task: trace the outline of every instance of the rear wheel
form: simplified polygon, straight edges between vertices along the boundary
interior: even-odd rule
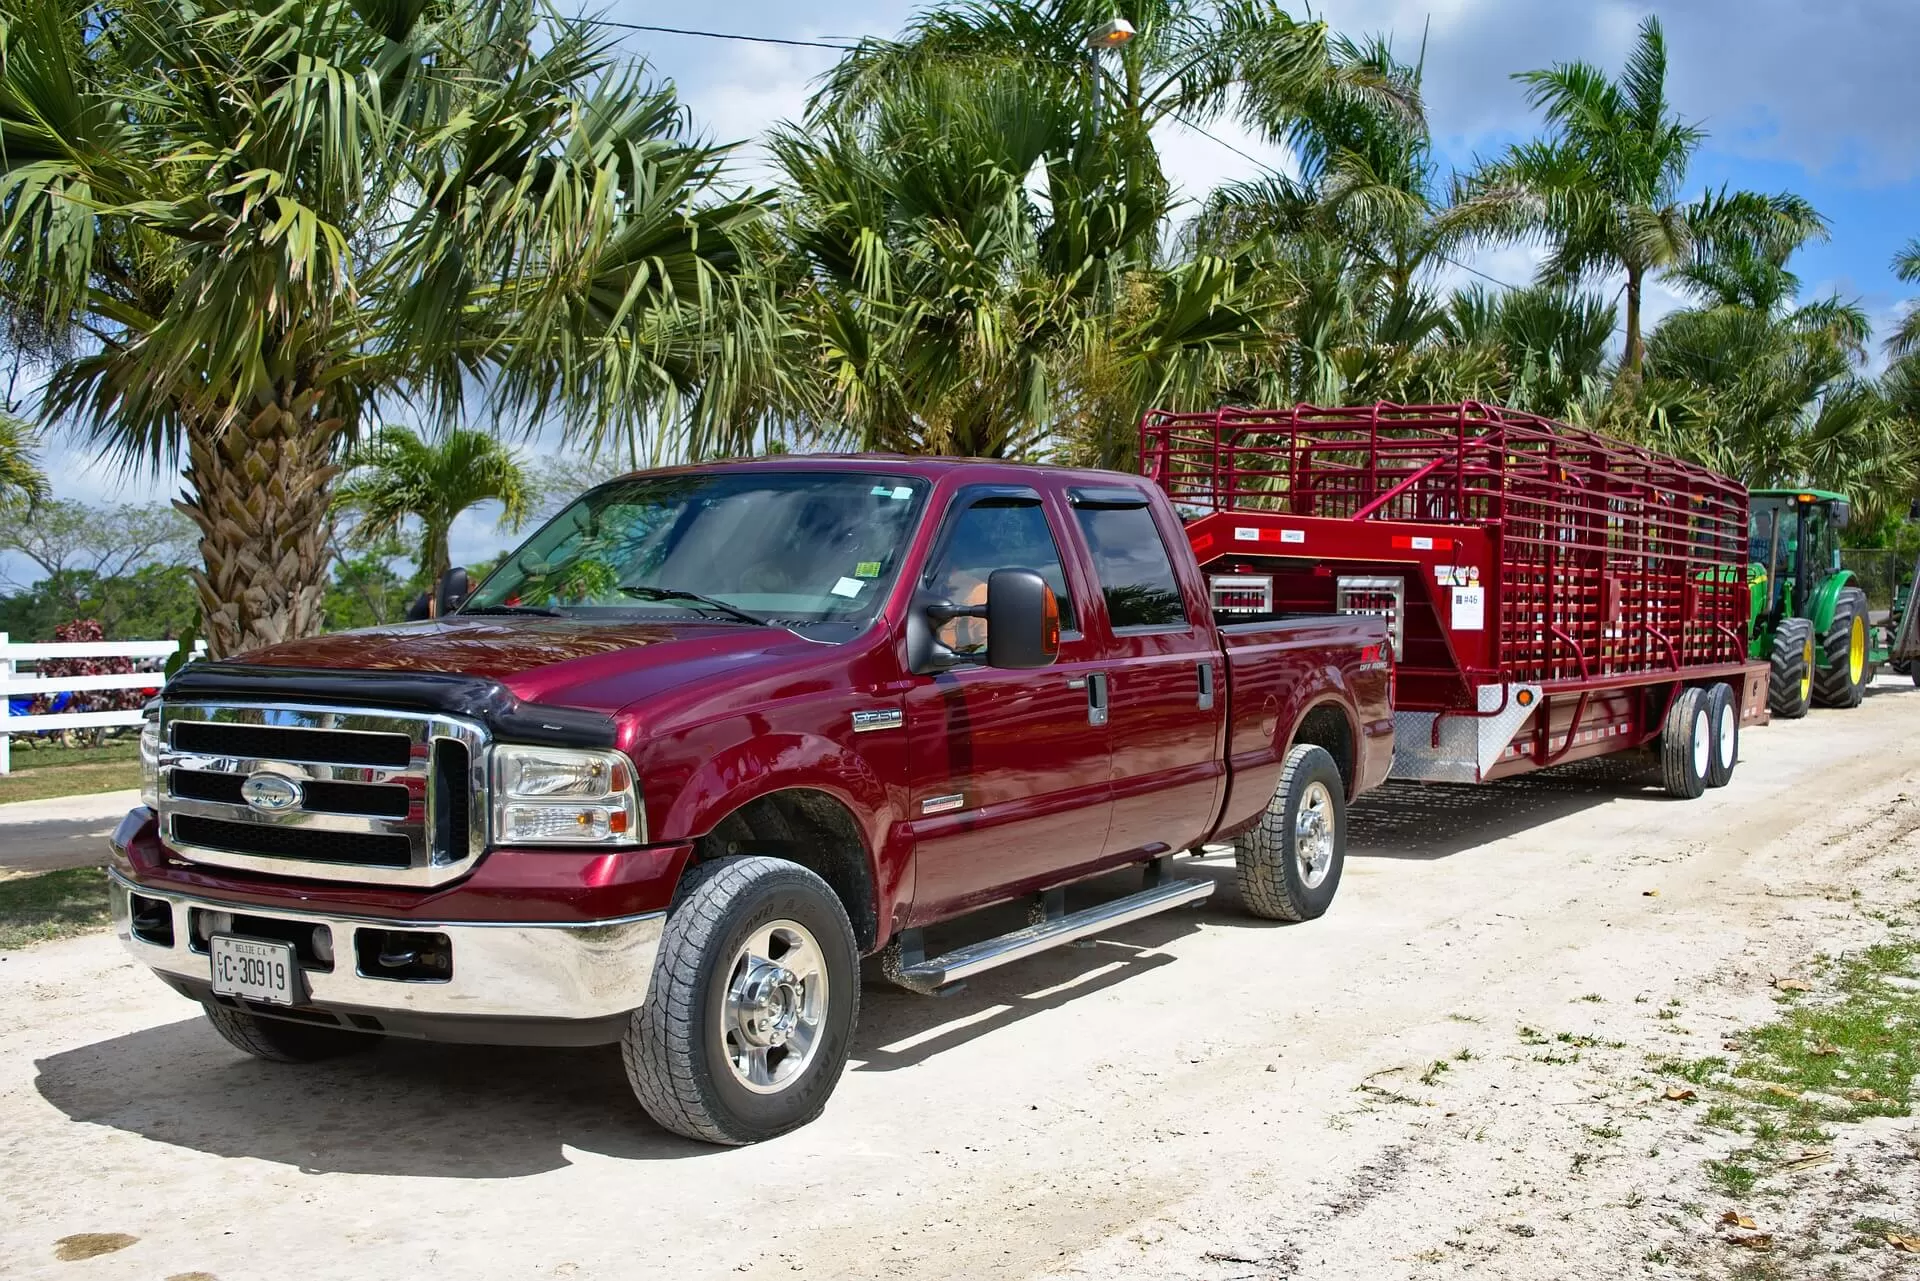
[[[1712,741],[1706,783],[1708,787],[1723,787],[1730,781],[1738,759],[1740,719],[1739,708],[1731,687],[1725,683],[1712,686],[1707,692],[1708,716]]]
[[[278,1063],[310,1063],[360,1052],[372,1048],[381,1038],[375,1034],[256,1016],[248,1010],[232,1008],[209,1001],[203,1003],[203,1009],[214,1030],[231,1045],[256,1058]]]
[[[1802,718],[1810,708],[1815,657],[1815,639],[1811,620],[1799,618],[1781,619],[1775,631],[1770,658],[1769,707],[1774,716],[1786,719]]]
[[[1852,587],[1842,590],[1837,600],[1832,624],[1821,638],[1819,664],[1813,683],[1813,702],[1822,707],[1853,708],[1860,704],[1870,677],[1868,658],[1868,613],[1865,592]]]
[[[1319,746],[1303,744],[1290,749],[1277,790],[1259,825],[1235,840],[1235,854],[1241,900],[1251,914],[1271,920],[1300,921],[1321,917],[1333,901],[1343,871],[1345,831],[1344,782],[1331,755]]]
[[[1688,688],[1681,691],[1668,711],[1661,738],[1661,760],[1663,780],[1669,793],[1678,798],[1693,799],[1703,794],[1712,762],[1713,742],[1707,694],[1699,688]]]
[[[717,859],[689,870],[664,933],[645,1004],[633,1015],[621,1047],[628,1078],[643,1107],[662,1127],[698,1140],[735,1146],[771,1138],[810,1122],[823,1110],[845,1067],[858,1006],[858,951],[846,911],[831,889],[812,871],[793,863],[759,855]]]

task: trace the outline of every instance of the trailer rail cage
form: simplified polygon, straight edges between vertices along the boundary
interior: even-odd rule
[[[1292,613],[1367,612],[1389,615],[1396,667],[1396,777],[1475,783],[1645,745],[1658,738],[1672,702],[1688,686],[1730,685],[1745,725],[1766,721],[1767,666],[1748,659],[1748,497],[1745,487],[1706,468],[1529,414],[1478,404],[1149,412],[1140,424],[1139,467],[1172,498],[1222,611]]]

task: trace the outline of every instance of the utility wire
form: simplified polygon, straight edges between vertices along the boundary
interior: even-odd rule
[[[851,44],[711,31],[632,23],[581,15],[572,20],[592,25],[655,33],[783,46],[827,49],[845,52],[857,47]]]

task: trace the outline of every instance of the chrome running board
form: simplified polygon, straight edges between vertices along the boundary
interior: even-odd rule
[[[917,930],[887,948],[882,959],[887,980],[922,994],[932,995],[975,974],[1018,961],[1058,945],[1209,897],[1216,887],[1215,881],[1166,878],[1139,892],[1067,914],[1050,914],[1030,925],[932,958],[921,958]],[[1042,900],[1059,901],[1057,890]]]

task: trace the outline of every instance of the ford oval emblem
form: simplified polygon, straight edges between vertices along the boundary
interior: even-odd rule
[[[298,807],[303,797],[303,791],[298,782],[280,775],[265,773],[255,773],[247,778],[241,786],[241,795],[248,805],[257,810],[269,812],[282,812]]]

